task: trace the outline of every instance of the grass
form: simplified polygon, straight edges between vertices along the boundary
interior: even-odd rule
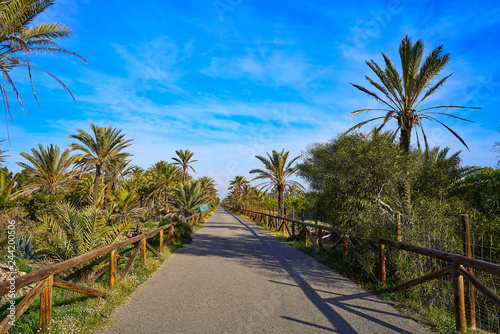
[[[348,259],[344,259],[341,247],[337,247],[336,250],[326,255],[319,252],[308,242],[307,244],[296,239],[296,236],[290,236],[282,231],[277,231],[272,227],[260,222],[254,221],[247,216],[237,213],[241,216],[264,228],[280,240],[288,244],[314,258],[325,265],[335,270],[345,277],[367,290],[377,295],[382,299],[390,304],[401,312],[435,333],[446,334],[453,334],[458,333],[455,329],[455,321],[454,317],[450,317],[450,312],[436,307],[430,307],[417,300],[405,297],[404,292],[392,292],[391,287],[379,281],[375,282],[367,278],[366,274],[361,273],[360,270],[351,264],[355,262]],[[482,331],[468,329],[467,333],[482,333]]]
[[[139,255],[135,260],[132,269],[124,280],[116,284],[113,288],[109,288],[109,271],[105,272],[96,282],[85,286],[107,292],[104,297],[92,297],[79,293],[53,287],[53,300],[51,334],[80,333],[90,333],[111,324],[110,318],[113,311],[125,302],[128,297],[138,286],[149,278],[170,255],[185,244],[191,242],[190,234],[176,238],[173,244],[168,245],[158,257],[148,250],[146,265],[142,267]],[[40,298],[38,297],[7,333],[21,333],[25,334],[38,333],[39,320]],[[121,249],[118,261],[118,276],[122,273],[129,259],[135,248],[130,246],[128,249]],[[8,304],[0,305],[0,321],[8,315]],[[159,245],[159,236],[147,240],[157,250]],[[195,230],[202,228],[204,224],[200,223],[195,225]],[[23,261],[23,269],[31,268]],[[23,297],[19,297],[16,301],[17,306]],[[206,222],[207,216],[202,222]]]

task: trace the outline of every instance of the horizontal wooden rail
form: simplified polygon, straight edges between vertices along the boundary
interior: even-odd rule
[[[382,238],[367,238],[376,243],[380,243],[388,245],[393,247],[420,254],[454,263],[486,272],[496,275],[500,276],[500,265],[495,264],[488,262],[471,258],[453,253],[446,252],[413,245]]]
[[[453,253],[446,252],[409,244],[388,239],[372,237],[373,238],[359,237],[361,239],[367,240],[379,244],[383,244],[408,251],[451,262],[468,267],[500,276],[500,265],[495,264],[488,262],[471,258]],[[240,209],[241,211],[245,211],[275,218],[276,219],[283,219],[298,224],[309,227],[317,228],[341,234],[347,234],[353,237],[350,231],[346,231],[341,229],[323,225],[311,223],[309,223],[259,212],[244,209]]]
[[[16,278],[15,280],[16,290],[44,279],[49,276],[53,275],[72,268],[81,264],[92,260],[98,257],[109,253],[112,251],[139,241],[142,239],[152,237],[160,231],[171,227],[178,223],[173,223],[161,227],[151,231],[111,245],[106,246],[59,263],[54,264]],[[9,291],[10,283],[8,282],[2,282],[0,285],[0,296],[4,295]]]

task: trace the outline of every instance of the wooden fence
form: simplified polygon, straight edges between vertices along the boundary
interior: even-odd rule
[[[500,265],[489,262],[473,259],[471,255],[469,220],[467,215],[462,215],[461,219],[463,234],[464,255],[456,254],[409,244],[401,242],[400,224],[397,231],[398,241],[382,238],[374,237],[368,238],[361,238],[378,245],[379,265],[379,280],[386,283],[385,246],[387,246],[450,262],[449,266],[437,271],[398,285],[392,288],[395,291],[406,289],[432,280],[452,275],[453,281],[456,330],[462,332],[466,332],[468,327],[472,329],[476,329],[474,288],[482,293],[498,307],[500,307],[500,297],[497,295],[474,276],[473,269],[500,276]],[[348,255],[348,247],[350,239],[357,236],[350,236],[348,231],[333,227],[322,225],[317,222],[311,223],[279,216],[264,212],[264,209],[256,207],[243,207],[238,211],[254,220],[271,226],[277,230],[287,231],[289,235],[296,235],[296,227],[300,227],[296,238],[307,243],[308,239],[316,250],[326,255],[342,244],[344,257]],[[326,250],[323,246],[323,236],[325,231],[340,235],[339,239],[333,242]],[[467,297],[464,291],[464,277],[466,281]],[[465,298],[469,301],[466,307]]]
[[[54,275],[107,254],[110,254],[109,264],[110,276],[110,286],[113,287],[117,282],[117,259],[118,249],[138,242],[138,245],[121,275],[119,280],[123,280],[126,277],[139,253],[141,253],[141,263],[144,267],[146,263],[146,248],[158,257],[167,243],[173,243],[175,231],[173,227],[179,223],[171,223],[148,232],[114,244],[103,247],[87,253],[53,265],[48,266],[19,277],[16,277],[13,285],[10,281],[0,282],[0,296],[4,296],[12,291],[17,291],[21,288],[32,284],[37,283],[35,287],[25,296],[19,304],[15,305],[14,320],[7,316],[0,324],[0,334],[6,333],[11,326],[12,320],[16,321],[27,309],[35,300],[39,295],[41,296],[39,325],[41,333],[50,333],[50,329],[52,312],[52,287],[56,287],[82,293],[93,296],[106,296],[105,292],[83,286],[78,284],[55,278]],[[214,210],[212,209],[183,219],[182,221],[193,227]],[[159,233],[159,252],[150,245],[147,240],[157,235]],[[165,241],[164,230],[168,230],[168,234]]]

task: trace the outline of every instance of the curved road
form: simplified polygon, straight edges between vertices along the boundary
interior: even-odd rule
[[[160,267],[158,271],[133,294],[127,305],[119,307],[112,316],[113,326],[99,332],[100,334],[177,333],[325,333],[431,333],[370,293],[303,253],[278,240],[265,230],[251,222],[220,207],[195,235],[192,243],[180,249]]]

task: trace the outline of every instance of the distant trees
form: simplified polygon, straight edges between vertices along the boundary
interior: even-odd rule
[[[264,166],[264,169],[253,169],[249,172],[252,174],[259,174],[252,180],[269,180],[266,182],[262,183],[263,189],[269,190],[275,188],[278,195],[278,210],[280,215],[283,215],[284,211],[284,193],[286,188],[292,186],[299,188],[303,187],[296,181],[288,179],[297,171],[298,166],[294,165],[299,156],[289,160],[289,152],[281,151],[281,152],[273,150],[271,155],[267,153],[267,158],[262,156],[256,156],[256,158],[262,162]]]
[[[177,156],[178,157],[172,157],[172,160],[175,160],[174,165],[176,165],[182,168],[183,174],[183,181],[186,181],[186,178],[188,170],[190,169],[195,173],[196,173],[194,169],[190,164],[194,163],[192,162],[196,162],[199,160],[192,160],[194,153],[188,150],[179,150],[175,152]]]
[[[173,191],[182,181],[183,171],[178,167],[174,165],[170,164],[162,160],[157,162],[149,168],[150,173],[150,177],[148,181],[150,186],[151,186],[150,191],[148,198],[155,197],[158,199],[162,199],[165,206],[165,212],[168,212],[168,206],[170,198],[169,198]]]
[[[234,179],[229,182],[230,186],[229,185],[228,190],[233,190],[234,200],[237,202],[241,200],[242,192],[244,186],[250,184],[246,177],[239,175],[238,175],[234,177]]]
[[[45,147],[40,144],[29,153],[20,153],[26,161],[17,163],[24,169],[15,175],[5,167],[0,167],[0,214],[11,219],[22,218],[23,223],[18,232],[20,239],[33,232],[33,247],[37,249],[34,256],[40,259],[51,261],[62,261],[114,242],[135,224],[145,222],[152,223],[194,214],[202,204],[218,205],[218,201],[215,180],[205,176],[194,180],[178,166],[161,160],[146,169],[133,165],[126,150],[132,143],[132,139],[126,139],[121,130],[111,126],[101,127],[90,123],[90,133],[78,128],[69,138],[76,140],[64,149],[52,144]],[[105,261],[101,259],[77,268],[79,274],[99,275]],[[191,163],[193,152],[183,151],[186,162]],[[41,221],[43,229],[32,229],[35,223],[37,227]],[[72,150],[80,154],[71,155]]]

